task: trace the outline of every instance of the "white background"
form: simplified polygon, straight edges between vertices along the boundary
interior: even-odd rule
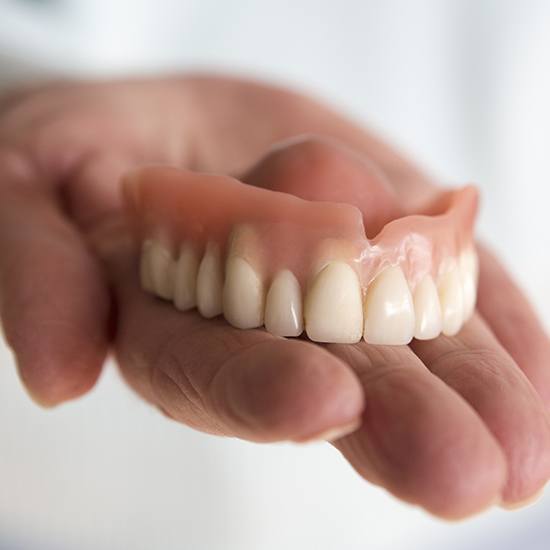
[[[496,247],[525,288],[549,327],[550,323],[550,223],[547,212],[550,196],[550,4],[542,0],[325,1],[103,0],[0,0],[0,86],[41,74],[115,75],[195,68],[214,69],[260,76],[314,92],[392,140],[445,182],[477,181],[483,190],[480,233]],[[45,413],[24,396],[7,350],[0,347],[0,548],[81,549],[263,549],[448,548],[543,549],[550,545],[549,496],[534,507],[511,514],[496,510],[462,524],[445,524],[398,502],[360,479],[330,445],[257,445],[207,436],[170,422],[135,398],[110,367],[95,390],[87,398]]]

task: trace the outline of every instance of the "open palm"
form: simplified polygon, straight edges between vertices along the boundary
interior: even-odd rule
[[[482,248],[478,311],[458,335],[399,347],[358,345],[317,345],[303,339],[283,340],[262,330],[240,331],[219,320],[205,320],[193,312],[182,313],[142,292],[137,282],[136,251],[124,223],[118,179],[123,171],[141,163],[164,162],[194,169],[242,175],[274,142],[304,133],[329,136],[368,156],[387,174],[402,208],[408,210],[434,192],[434,184],[400,155],[356,126],[307,98],[256,84],[220,78],[190,77],[161,80],[90,84],[66,84],[12,94],[0,102],[0,309],[5,335],[15,354],[22,379],[35,400],[49,406],[85,393],[95,382],[111,344],[124,377],[134,389],[172,418],[204,431],[258,441],[305,440],[350,432],[332,441],[361,475],[400,497],[443,517],[463,517],[495,502],[513,504],[531,497],[550,478],[550,423],[547,412],[550,401],[550,344],[526,300],[494,258]],[[330,177],[341,173],[341,159],[322,141],[304,138],[277,152],[277,177]],[[308,167],[291,162],[296,148],[311,158]]]

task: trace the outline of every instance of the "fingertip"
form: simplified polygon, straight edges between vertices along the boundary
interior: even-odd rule
[[[337,430],[332,436],[358,424],[364,405],[363,391],[355,375],[345,364],[325,350],[307,342],[278,339],[270,339],[244,350],[227,362],[217,375],[212,391],[220,413],[239,436],[256,441],[289,440],[299,442],[315,439],[329,430]]]
[[[30,398],[39,406],[46,409],[55,407],[67,401],[75,399],[85,394],[93,388],[99,376],[106,353],[106,347],[100,346],[94,350],[86,350],[83,344],[72,351],[60,348],[51,352],[38,346],[19,353],[15,357],[18,373],[21,381]]]
[[[483,513],[490,509],[500,505],[501,501],[501,497],[498,495],[476,507],[470,506],[466,508],[452,509],[449,511],[444,510],[442,511],[436,509],[432,510],[426,509],[426,511],[438,519],[451,523],[459,523],[465,521]]]
[[[500,503],[507,478],[507,464],[503,453],[490,435],[480,430],[480,434],[471,434],[467,437],[459,437],[446,448],[426,453],[422,456],[418,456],[417,467],[413,466],[407,473],[409,483],[403,484],[394,494],[399,497],[418,505],[434,516],[449,521],[459,521],[476,515],[491,507]],[[403,486],[407,487],[406,492],[402,492]]]
[[[506,482],[506,463],[502,453],[495,452],[476,463],[464,464],[462,474],[452,484],[443,484],[445,488],[437,495],[432,495],[431,499],[424,504],[424,508],[430,513],[435,516],[448,521],[460,521],[479,514],[488,509],[501,503],[503,488]]]
[[[108,305],[102,292],[89,295],[73,288],[74,281],[66,282],[64,296],[56,298],[64,284],[50,285],[51,293],[40,296],[46,285],[42,285],[31,299],[27,300],[20,294],[13,294],[14,300],[4,304],[4,328],[6,341],[12,350],[20,379],[30,397],[41,407],[49,408],[82,395],[91,389],[97,381],[108,350]]]
[[[499,505],[501,509],[508,511],[512,511],[530,506],[536,503],[541,499],[544,494],[546,488],[547,482],[543,486],[528,497],[518,501],[514,502],[501,502]]]
[[[502,506],[506,508],[512,508],[521,507],[531,502],[544,487],[550,478],[550,424],[544,410],[537,411],[535,406],[531,410],[527,410],[523,418],[520,414],[516,414],[516,423],[514,428],[504,425],[501,431],[501,443],[507,455],[509,468],[508,482],[503,493]],[[544,407],[541,402],[540,407]]]

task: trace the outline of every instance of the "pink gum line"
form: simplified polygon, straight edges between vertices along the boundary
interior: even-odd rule
[[[478,199],[477,189],[470,185],[459,190],[442,192],[428,214],[411,215],[391,221],[372,239],[367,239],[360,210],[349,204],[308,201],[289,194],[251,186],[225,176],[205,175],[167,167],[146,167],[133,172],[124,179],[124,191],[134,230],[139,241],[153,237],[161,239],[177,254],[176,247],[184,241],[192,243],[200,253],[208,242],[218,242],[225,257],[228,252],[228,242],[234,228],[245,226],[253,230],[243,232],[240,241],[235,244],[240,253],[268,280],[280,269],[291,269],[304,287],[312,275],[327,261],[338,259],[354,265],[364,288],[386,265],[401,265],[412,289],[427,273],[437,278],[441,271],[464,250],[471,246]]]

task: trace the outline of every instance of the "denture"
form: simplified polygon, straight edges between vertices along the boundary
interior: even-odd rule
[[[140,248],[140,280],[144,290],[172,303],[181,312],[196,309],[205,319],[223,315],[230,324],[240,329],[254,329],[264,326],[267,331],[280,337],[298,337],[304,332],[311,341],[327,343],[355,343],[363,339],[370,344],[405,345],[415,338],[423,340],[455,335],[475,309],[478,263],[473,243],[473,226],[477,209],[477,191],[473,186],[444,191],[421,212],[390,220],[374,235],[368,238],[361,209],[345,201],[306,200],[290,193],[246,184],[226,176],[200,174],[170,167],[152,166],[135,170],[124,179],[124,189],[133,229]]]

